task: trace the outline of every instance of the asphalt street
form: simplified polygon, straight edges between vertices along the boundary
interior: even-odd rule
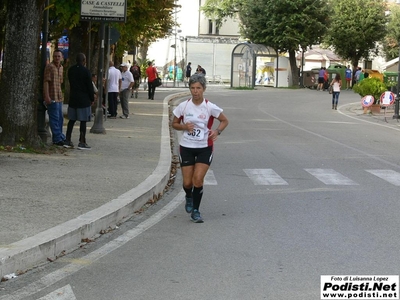
[[[398,208],[399,160],[397,156],[399,123],[391,118],[391,108],[386,115],[371,115],[363,114],[358,96],[350,91],[342,91],[338,111],[331,110],[329,94],[310,90],[260,89],[253,91],[236,91],[221,87],[210,87],[206,95],[212,101],[223,107],[231,123],[217,141],[213,164],[206,178],[204,200],[201,208],[205,224],[192,224],[184,210],[178,175],[174,187],[155,205],[97,241],[40,269],[29,272],[16,280],[3,283],[0,299],[6,299],[10,293],[17,299],[28,299],[23,292],[31,291],[32,299],[40,299],[55,292],[63,291],[77,299],[186,299],[198,296],[207,299],[319,299],[320,276],[326,274],[398,274],[397,253],[399,243],[394,230],[400,225],[396,214]]]

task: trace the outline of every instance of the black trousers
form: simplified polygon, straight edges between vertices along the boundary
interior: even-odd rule
[[[154,100],[154,96],[156,87],[154,83],[154,81],[152,82],[148,82],[148,99],[150,99]]]
[[[118,92],[109,92],[108,94],[108,98],[109,112],[112,118],[117,116],[117,107],[118,103],[117,102],[117,98],[119,94]]]

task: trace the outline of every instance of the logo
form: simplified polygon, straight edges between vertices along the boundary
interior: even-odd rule
[[[381,300],[399,299],[399,275],[321,275],[321,299],[383,299]]]
[[[200,119],[204,120],[208,117],[204,114],[201,114],[197,117]]]

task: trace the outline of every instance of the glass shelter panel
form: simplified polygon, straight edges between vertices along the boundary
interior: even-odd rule
[[[232,61],[231,68],[231,87],[253,87],[257,84],[262,85],[274,85],[275,81],[275,73],[274,62],[278,55],[276,51],[269,47],[263,45],[247,43],[240,43],[233,50],[231,60]]]

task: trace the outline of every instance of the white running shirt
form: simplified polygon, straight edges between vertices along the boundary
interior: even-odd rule
[[[177,118],[181,118],[183,125],[189,122],[194,124],[194,129],[192,133],[190,133],[186,130],[184,130],[180,143],[181,146],[191,148],[204,148],[213,145],[213,141],[207,137],[209,136],[209,131],[212,127],[214,118],[218,118],[220,114],[223,110],[216,105],[205,99],[203,101],[200,105],[196,105],[192,102],[192,98],[181,103],[174,109],[173,113]]]

